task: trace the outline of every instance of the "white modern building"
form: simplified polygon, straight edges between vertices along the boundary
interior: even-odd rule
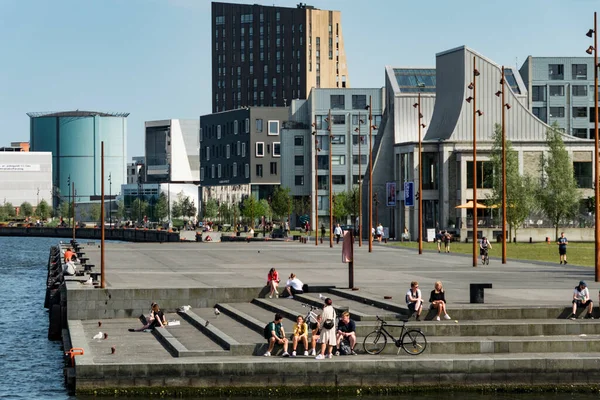
[[[52,173],[52,152],[18,152],[10,151],[6,152],[0,151],[0,201],[4,204],[10,202],[16,207],[20,206],[24,202],[28,202],[35,208],[40,201],[45,200],[51,207],[52,203],[53,188]]]

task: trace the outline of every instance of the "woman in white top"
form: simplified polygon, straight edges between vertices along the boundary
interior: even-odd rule
[[[320,337],[321,345],[321,351],[315,358],[319,360],[326,358],[332,358],[332,349],[336,344],[336,336],[335,329],[336,313],[332,305],[332,300],[329,298],[325,298],[325,305],[322,313]],[[327,355],[324,354],[327,346]],[[332,324],[327,327],[328,322]]]

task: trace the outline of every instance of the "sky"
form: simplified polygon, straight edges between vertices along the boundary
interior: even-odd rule
[[[209,0],[0,0],[0,146],[7,146],[11,141],[29,141],[29,119],[26,112],[83,110],[129,112],[127,158],[143,155],[144,121],[177,118],[195,119],[211,112],[211,28]],[[384,66],[389,65],[399,67],[435,67],[435,54],[464,44],[500,65],[521,67],[527,56],[586,56],[585,51],[592,41],[584,35],[593,25],[593,11],[600,11],[600,0],[420,0],[315,0],[305,2],[318,8],[342,11],[342,29],[351,87],[382,87],[384,83]],[[295,7],[299,0],[232,0],[229,2]]]

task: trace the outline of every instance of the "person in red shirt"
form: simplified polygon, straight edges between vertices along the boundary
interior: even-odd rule
[[[65,263],[71,261],[75,254],[71,249],[72,248],[67,248],[67,249],[64,254],[64,261]]]
[[[279,295],[277,288],[280,280],[279,279],[278,273],[275,268],[271,268],[268,274],[268,278],[267,285],[270,290],[269,297],[269,298],[273,298],[274,293],[276,298],[280,296]]]

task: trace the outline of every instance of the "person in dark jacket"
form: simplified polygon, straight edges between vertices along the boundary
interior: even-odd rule
[[[429,301],[431,304],[431,308],[436,309],[437,311],[437,315],[434,319],[437,321],[440,321],[440,316],[444,313],[443,318],[448,320],[452,318],[447,314],[446,307],[445,291],[444,290],[441,281],[437,281],[434,286],[434,290],[432,290],[430,296]]]

